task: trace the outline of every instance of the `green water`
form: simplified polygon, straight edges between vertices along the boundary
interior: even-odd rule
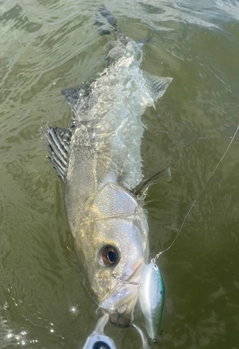
[[[165,281],[166,295],[160,342],[153,347],[163,349],[182,348],[239,349],[239,183],[238,134],[224,160],[208,183],[209,178],[230,141],[239,123],[239,2],[231,0],[189,1],[130,0],[114,1],[104,2],[115,16],[122,31],[134,39],[151,38],[150,42],[144,47],[143,69],[151,74],[175,78],[166,93],[156,104],[154,109],[147,109],[143,119],[147,128],[142,146],[142,155],[145,174],[152,173],[174,161],[171,167],[172,177],[170,181],[162,181],[150,188],[146,202],[149,217],[151,256],[164,249],[172,242],[193,200],[201,194],[178,239],[172,248],[158,260]],[[65,214],[63,199],[63,187],[46,158],[47,152],[41,139],[40,127],[46,125],[67,126],[71,116],[70,108],[60,94],[60,88],[78,85],[92,78],[105,67],[105,58],[114,35],[100,37],[94,25],[96,11],[103,2],[80,0],[3,0],[0,4],[0,188],[0,349],[18,348],[37,349],[81,348],[96,324],[96,305],[88,294],[78,267]],[[112,336],[118,348],[140,348],[139,336],[131,329],[123,330],[109,326],[106,333]],[[143,328],[143,321],[137,310],[135,322]]]

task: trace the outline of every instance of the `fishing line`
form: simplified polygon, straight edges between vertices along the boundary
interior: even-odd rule
[[[179,230],[171,244],[164,250],[159,252],[151,261],[155,263],[159,256],[169,250],[174,244],[182,230],[183,227],[189,215],[205,189],[205,187],[198,195],[194,201],[193,202],[184,218]],[[213,176],[221,163],[225,157],[238,132],[239,128],[239,124],[232,138],[222,156],[220,160],[209,177],[206,183],[206,186]]]
[[[112,272],[112,276],[117,280],[124,284],[128,284],[135,285],[137,287],[138,287],[141,285],[137,282],[133,282],[125,280],[123,280],[119,277],[115,276]]]
[[[132,322],[130,326],[134,328],[138,333],[140,335],[142,343],[142,349],[149,349],[148,342],[147,344],[147,339],[145,335],[141,329],[133,323]]]

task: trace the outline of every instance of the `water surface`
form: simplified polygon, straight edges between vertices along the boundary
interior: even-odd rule
[[[146,129],[142,145],[142,156],[145,175],[153,173],[167,165],[173,160],[171,181],[162,181],[150,188],[146,201],[149,218],[151,257],[171,244],[194,198],[199,199],[174,246],[157,261],[165,278],[166,298],[160,342],[153,347],[163,349],[182,348],[239,349],[239,281],[238,277],[239,185],[238,135],[222,163],[208,183],[208,179],[224,152],[239,123],[239,3],[232,0],[190,1],[123,0],[119,2],[114,0],[104,2],[118,20],[121,30],[135,40],[150,38],[150,42],[144,46],[144,60],[141,68],[150,74],[173,77],[173,81],[164,96],[156,104],[154,109],[147,109],[143,119]],[[97,322],[96,305],[88,294],[78,266],[66,218],[63,200],[63,187],[46,158],[47,152],[41,139],[40,126],[47,125],[67,127],[72,112],[59,91],[63,87],[76,86],[95,77],[106,66],[105,57],[115,34],[101,37],[94,26],[95,14],[102,2],[79,0],[5,0],[0,2],[0,157],[0,325],[0,348],[54,349],[65,348],[70,349],[81,348]],[[118,348],[139,348],[141,343],[133,329],[122,330],[108,326],[107,333],[113,336]],[[135,322],[143,328],[143,320],[136,310]]]

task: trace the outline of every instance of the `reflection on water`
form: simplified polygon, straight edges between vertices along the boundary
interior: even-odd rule
[[[237,137],[223,162],[207,186],[207,180],[223,153],[238,125],[239,65],[239,9],[238,2],[233,0],[189,1],[123,1],[119,3],[115,1],[105,3],[117,18],[122,31],[136,40],[147,38],[152,39],[144,48],[145,55],[142,68],[151,74],[174,77],[173,82],[162,99],[156,105],[156,109],[148,109],[144,117],[146,129],[142,147],[145,174],[151,173],[174,160],[171,181],[163,181],[150,188],[146,206],[149,213],[151,257],[171,243],[190,205],[201,190],[205,189],[184,227],[181,235],[170,251],[159,258],[159,264],[165,280],[166,298],[160,343],[154,348],[237,348],[239,327],[238,282],[238,233],[239,201]],[[60,88],[76,85],[93,78],[106,66],[105,57],[114,35],[99,37],[94,25],[96,9],[101,5],[100,1],[57,0],[51,1],[8,0],[0,2],[0,96],[1,100],[0,121],[0,172],[0,226],[1,232],[0,255],[0,345],[2,349],[22,346],[28,348],[80,348],[94,328],[97,320],[96,307],[84,286],[84,281],[78,267],[66,219],[61,184],[45,157],[47,153],[41,140],[40,127],[47,124],[64,126],[68,124],[70,116],[69,108],[60,94]],[[119,348],[139,348],[140,340],[132,329],[122,330],[108,326],[107,331]],[[143,320],[136,310],[135,322],[143,328]]]

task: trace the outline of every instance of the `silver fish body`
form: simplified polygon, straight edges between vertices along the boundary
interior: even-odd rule
[[[163,280],[161,273],[157,265],[153,262],[151,262],[142,269],[141,281],[140,288],[139,298],[140,304],[141,309],[144,316],[146,328],[149,336],[154,342],[157,341],[163,309],[164,303],[164,298],[165,292]]]
[[[119,326],[126,327],[132,322],[133,312],[139,294],[140,272],[143,264],[147,263],[148,255],[148,229],[147,218],[144,211],[133,194],[132,189],[138,185],[142,178],[140,146],[144,128],[141,117],[147,106],[153,106],[156,99],[162,96],[172,79],[166,78],[151,77],[141,71],[140,66],[142,59],[142,46],[118,32],[117,40],[113,44],[108,56],[112,62],[91,84],[83,84],[78,88],[67,89],[62,91],[73,111],[72,123],[68,129],[53,127],[44,132],[50,154],[50,159],[59,176],[65,184],[65,203],[69,225],[73,236],[75,250],[89,291],[100,307],[110,314],[110,321]]]

